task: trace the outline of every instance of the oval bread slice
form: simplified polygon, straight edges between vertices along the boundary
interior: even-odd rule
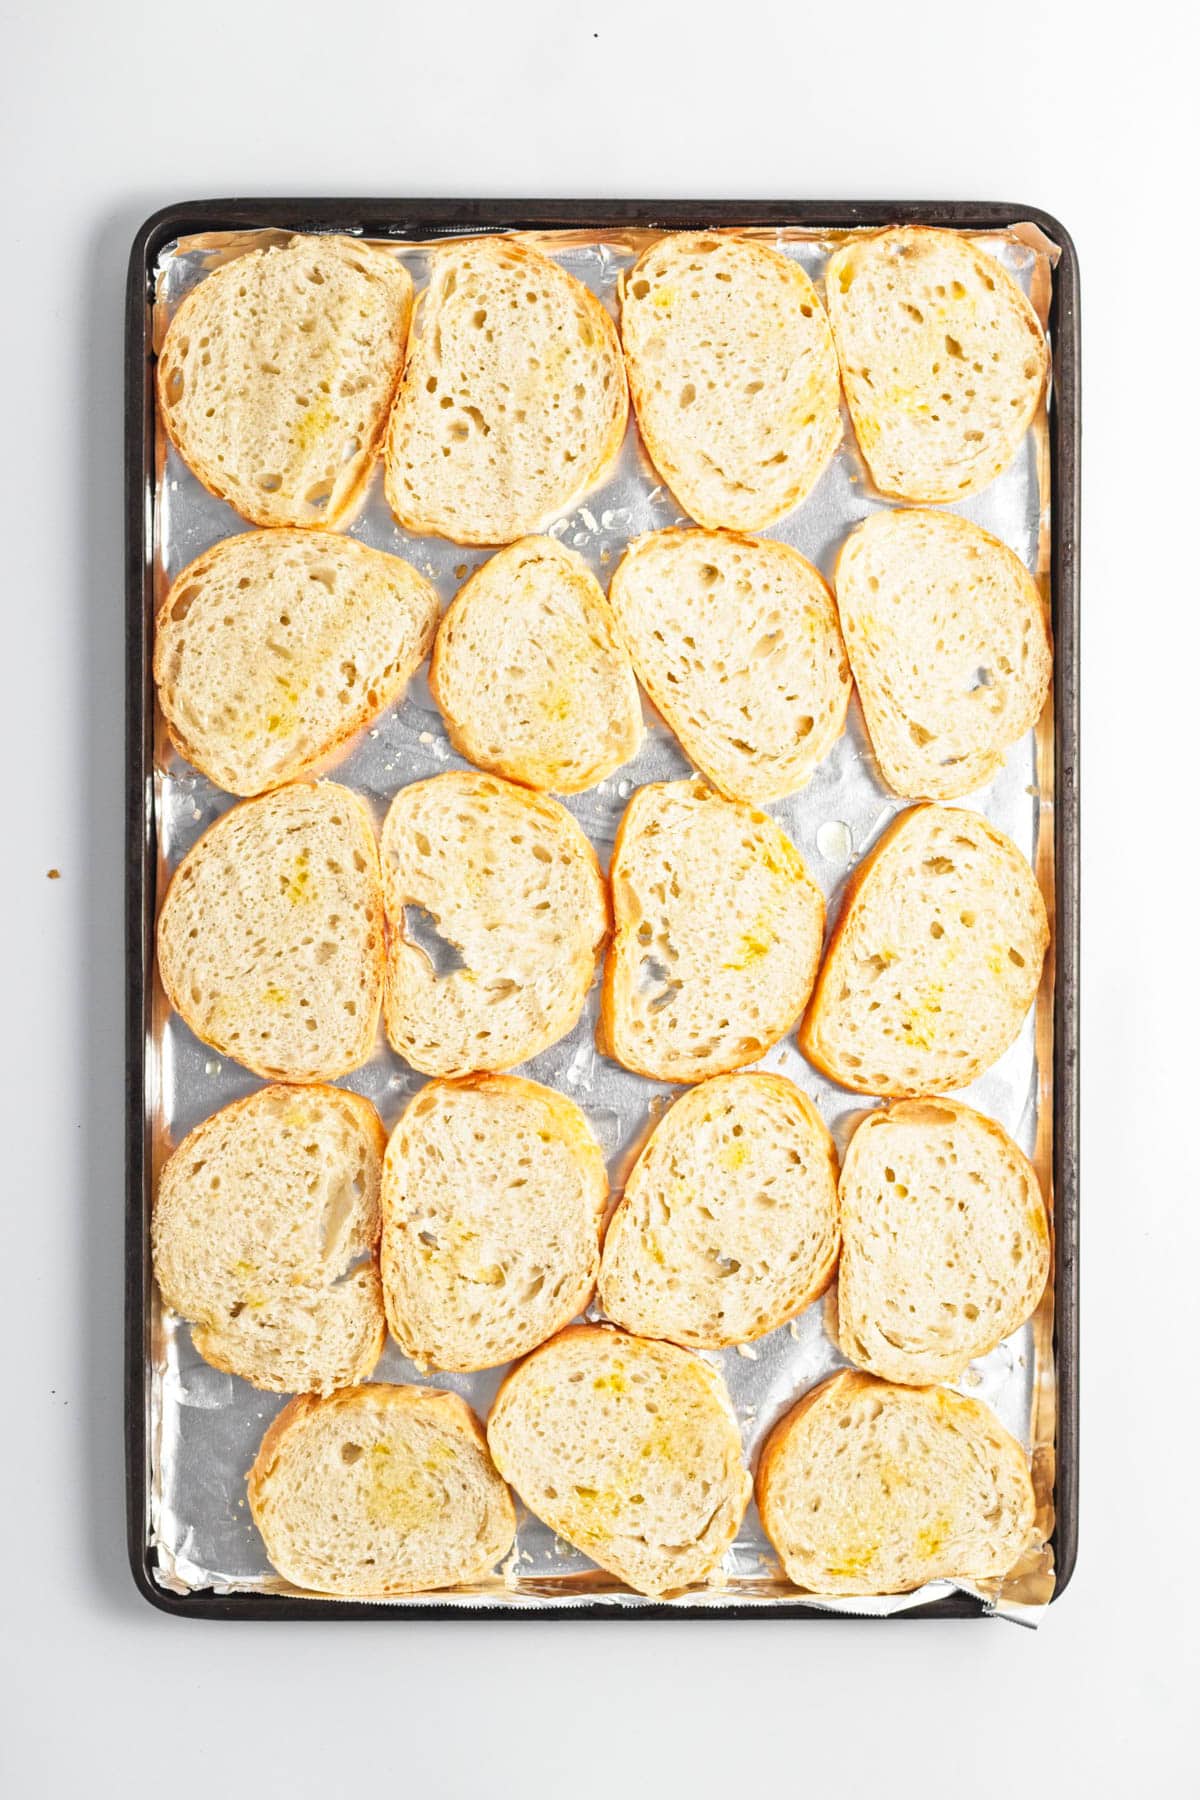
[[[386,447],[387,501],[404,529],[474,545],[502,544],[542,530],[601,480],[622,444],[629,409],[625,373],[615,326],[600,301],[548,257],[514,239],[485,238],[435,251],[429,285],[421,300],[403,381],[391,416]]]
[[[832,595],[817,570],[789,545],[710,531],[668,530],[637,538],[618,565],[610,586],[610,602],[642,683],[696,767],[727,797],[761,805],[802,788],[843,730],[851,689],[850,674]]]
[[[619,827],[611,865],[614,935],[603,982],[601,1047],[629,1069],[657,1079],[689,1083],[754,1062],[786,1032],[805,1005],[818,968],[824,924],[824,899],[790,840],[769,816],[719,797],[699,781],[644,785],[633,797]]]
[[[658,1598],[706,1580],[734,1539],[749,1497],[751,1481],[741,1459],[739,1434],[728,1396],[718,1372],[689,1351],[599,1326],[573,1326],[521,1362],[503,1381],[488,1419],[488,1442],[497,1467],[533,1512],[561,1536],[636,1591]]]
[[[654,465],[685,511],[701,525],[756,532],[781,518],[808,495],[831,458],[842,436],[838,364],[828,321],[811,281],[798,263],[762,242],[734,236],[683,233],[662,238],[623,276],[620,288],[621,333],[640,432]]]
[[[635,754],[642,740],[642,715],[636,680],[600,586],[581,557],[548,537],[528,537],[497,553],[462,586],[438,630],[429,679],[455,749],[473,764],[534,788],[573,794],[594,785]]]
[[[238,795],[253,796],[313,770],[399,696],[431,645],[440,609],[435,589],[404,561],[332,532],[277,530],[242,534],[217,544],[181,571],[162,604],[155,627],[154,675],[170,738],[180,754],[222,788]]]
[[[605,1312],[626,1330],[699,1349],[723,1347],[765,1334],[806,1307],[827,1288],[838,1258],[837,1160],[830,1134],[810,1100],[786,1079],[768,1074],[744,1073],[716,1078],[682,1094],[656,1126],[632,1170],[605,1237],[598,1293]]]
[[[297,783],[234,807],[211,826],[182,860],[170,882],[158,923],[158,966],[168,1001],[201,1040],[268,1079],[308,1082],[334,1079],[365,1063],[374,1047],[383,978],[383,911],[377,851],[371,818],[362,799],[335,783]]]
[[[371,471],[403,364],[412,305],[412,282],[405,268],[386,252],[340,236],[295,236],[285,244],[246,253],[214,270],[185,298],[168,327],[158,358],[157,389],[163,423],[184,460],[203,484],[253,523],[264,526],[336,527],[344,524],[359,501]]]
[[[1034,415],[1045,381],[1049,353],[1040,320],[1018,285],[997,260],[957,233],[926,227],[903,227],[851,240],[828,261],[825,278],[826,297],[844,386],[859,445],[876,488],[895,498],[926,502],[958,500],[990,483],[1010,463]]]
[[[992,778],[1003,765],[1005,750],[1036,724],[1048,693],[1052,662],[1049,629],[1038,588],[1018,556],[982,528],[954,514],[896,510],[873,514],[847,538],[838,558],[835,580],[841,624],[875,754],[886,783],[902,796],[947,799],[968,793]]]
[[[484,1075],[457,1082],[431,1081],[412,1099],[389,1142],[384,1170],[382,1264],[388,1323],[402,1350],[421,1368],[467,1371],[492,1367],[526,1354],[581,1312],[592,1296],[599,1259],[599,1235],[608,1193],[603,1157],[582,1113],[569,1099],[528,1080],[506,1075]]]
[[[838,1338],[845,1356],[888,1381],[917,1384],[959,1380],[970,1361],[984,1355],[1031,1316],[1043,1293],[1049,1269],[1049,1233],[1044,1202],[1032,1165],[1002,1129],[985,1116],[950,1100],[905,1100],[869,1115],[855,1130],[844,1159],[840,1189],[843,1242],[837,1289]]]
[[[428,1074],[452,1076],[515,1067],[566,1035],[578,1018],[591,985],[607,929],[606,895],[595,853],[576,821],[559,803],[488,775],[456,770],[412,785],[397,793],[384,823],[381,846],[389,947],[384,1009],[388,1040],[411,1066]],[[427,949],[419,939],[431,925],[434,941]]]
[[[1037,991],[1049,935],[1045,903],[1031,868],[1012,841],[976,812],[925,804],[902,812],[853,874],[800,1034],[800,1047],[809,1061],[842,1086],[861,1092],[908,1098],[966,1086],[998,1059],[1015,1039]]]
[[[476,1584],[484,1580],[512,1545],[516,1522],[510,1494],[492,1464],[480,1426],[463,1399],[446,1391],[377,1383],[346,1388],[323,1399],[301,1396],[287,1404],[266,1432],[248,1478],[250,1509],[273,1567],[295,1586],[324,1594],[371,1598]]]
[[[757,1478],[757,1497],[763,1525],[793,1584],[816,1594],[881,1595],[910,1591],[931,1580],[986,1581],[1001,1578],[1013,1567],[1031,1540],[1036,1510],[1026,1454],[985,1405],[941,1388],[895,1387],[855,1371],[842,1371],[813,1389],[781,1420],[764,1445]]]
[[[175,1150],[161,1173],[153,1216],[154,1269],[164,1302],[192,1323],[192,1342],[206,1361],[263,1389],[284,1392],[325,1392],[369,1377],[384,1347],[384,1313],[376,1251],[380,1229],[380,1175],[386,1136],[371,1102],[338,1088],[269,1086],[229,1105],[200,1124]]]

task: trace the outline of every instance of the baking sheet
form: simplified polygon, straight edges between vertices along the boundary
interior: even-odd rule
[[[192,1347],[189,1329],[154,1299],[151,1361],[151,1523],[161,1585],[174,1591],[295,1592],[270,1569],[245,1499],[245,1475],[268,1422],[285,1402],[204,1364]],[[846,875],[904,804],[878,781],[855,699],[843,736],[803,792],[768,808],[786,828],[829,900],[831,922]],[[584,1110],[607,1156],[614,1191],[620,1188],[636,1141],[678,1088],[632,1075],[595,1052],[596,989],[573,1032],[521,1071],[572,1096]],[[817,1302],[796,1320],[748,1346],[705,1354],[725,1375],[751,1463],[766,1432],[800,1394],[844,1362],[827,1332],[827,1302]],[[1041,1536],[1049,1535],[1054,1416],[1049,1293],[1037,1317],[967,1371],[960,1390],[984,1399],[1034,1456]],[[628,1592],[519,1507],[519,1536],[505,1568],[490,1586],[380,1604],[559,1608],[600,1600],[631,1609],[652,1604]],[[157,994],[149,1044],[156,1164],[203,1117],[261,1084],[197,1040]],[[365,795],[379,822],[399,787],[464,763],[451,749],[422,672],[401,704],[382,717],[325,771]],[[589,561],[604,586],[630,537],[687,521],[643,455],[632,417],[621,457],[609,480],[550,529]],[[1050,979],[1014,1046],[961,1097],[1005,1126],[1049,1180]],[[1048,442],[1043,408],[1010,467],[982,493],[953,507],[1005,540],[1045,584],[1049,536]],[[1037,730],[1012,750],[996,780],[955,804],[975,806],[1011,836],[1049,884],[1053,754],[1051,705]],[[154,527],[158,596],[187,563],[217,540],[249,528],[191,475],[157,427]],[[841,541],[866,514],[888,505],[871,488],[847,418],[842,446],[807,502],[764,535],[793,544],[829,576]],[[155,734],[159,886],[202,831],[233,802],[176,756],[158,719]],[[565,800],[607,863],[619,818],[636,786],[692,772],[674,739],[645,702],[648,732],[639,756],[596,788]],[[407,559],[433,581],[445,603],[490,553],[402,532],[387,509],[379,470],[350,535]],[[795,1602],[751,1506],[713,1589],[674,1601],[680,1607]],[[612,307],[618,273],[656,233],[555,232],[532,238]],[[214,234],[168,247],[157,266],[156,342],[185,292],[220,260],[287,234],[267,231]],[[756,1066],[786,1073],[811,1095],[842,1150],[858,1115],[878,1103],[840,1090],[807,1065],[789,1036]],[[423,1080],[390,1051],[381,1031],[373,1060],[343,1083],[372,1099],[389,1131]],[[1016,230],[975,238],[1015,275],[1045,318],[1051,268],[1044,238]],[[390,1341],[374,1378],[453,1388],[484,1417],[503,1370],[471,1375],[420,1374]],[[1023,1615],[1050,1596],[1049,1551],[1034,1548],[1014,1577],[984,1600]],[[800,262],[817,281],[839,237],[791,229],[755,232]],[[855,1612],[901,1610],[934,1597],[951,1584],[934,1583],[910,1596],[845,1604]],[[387,245],[423,287],[430,250],[419,244]]]

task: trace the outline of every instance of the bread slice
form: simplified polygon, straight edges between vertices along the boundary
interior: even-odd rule
[[[173,583],[157,616],[153,672],[170,738],[180,754],[222,788],[238,795],[253,796],[311,771],[399,697],[432,644],[440,609],[436,591],[406,562],[330,532],[279,530],[246,533],[220,542],[191,563]]]
[[[811,1101],[787,1079],[769,1074],[743,1073],[717,1078],[685,1092],[658,1123],[637,1159],[605,1237],[598,1292],[605,1312],[626,1330],[699,1349],[718,1348],[763,1335],[808,1306],[828,1286],[838,1259],[837,1159],[829,1133]]]
[[[752,1482],[741,1460],[739,1433],[723,1382],[715,1369],[683,1349],[598,1326],[573,1326],[521,1362],[502,1382],[487,1423],[488,1442],[497,1467],[533,1512],[561,1536],[639,1593],[660,1598],[707,1580],[734,1539],[749,1497]]]
[[[841,623],[874,751],[886,783],[902,796],[947,799],[969,793],[991,779],[1003,765],[1006,749],[1037,723],[1048,693],[1052,663],[1049,628],[1038,588],[1018,556],[980,527],[956,514],[898,510],[874,513],[845,541],[834,573]]]
[[[260,526],[335,527],[344,525],[360,500],[373,465],[402,368],[412,307],[412,282],[405,268],[388,252],[338,236],[295,236],[284,244],[246,253],[214,270],[185,298],[168,327],[158,358],[157,389],[163,424],[182,457],[204,486]]]
[[[852,687],[833,597],[817,570],[789,545],[710,531],[666,530],[635,539],[612,576],[609,600],[641,680],[695,766],[727,797],[761,805],[802,788],[843,730]]]
[[[261,1388],[279,1392],[328,1391],[368,1377],[382,1352],[386,1330],[376,1252],[380,1230],[380,1178],[386,1136],[371,1102],[338,1088],[269,1086],[227,1106],[201,1123],[173,1152],[160,1177],[152,1225],[154,1267],[163,1302],[192,1323],[192,1341],[204,1360]]]
[[[635,755],[642,739],[642,715],[636,680],[600,586],[580,556],[547,537],[527,537],[496,554],[463,585],[440,625],[431,665],[430,683],[455,749],[474,764],[534,788],[574,794],[593,785]]]
[[[296,1586],[323,1594],[371,1598],[479,1584],[511,1548],[517,1523],[510,1495],[491,1462],[482,1430],[467,1404],[453,1392],[378,1383],[346,1388],[321,1400],[305,1395],[288,1403],[266,1432],[248,1477],[249,1506],[273,1567]]]
[[[583,1008],[607,931],[607,900],[595,852],[575,820],[559,803],[488,775],[457,770],[402,788],[392,803],[383,830],[381,848],[389,946],[384,1008],[388,1040],[412,1067],[428,1074],[450,1076],[512,1068],[554,1043],[573,1026]],[[435,939],[427,949],[420,939],[431,923]]]
[[[200,1039],[265,1078],[303,1082],[333,1080],[366,1062],[374,1047],[383,975],[383,912],[376,844],[370,815],[362,799],[334,783],[297,783],[239,805],[216,820],[179,864],[168,888],[158,923],[158,967],[168,1001]]]
[[[603,305],[578,281],[541,253],[515,239],[481,238],[436,251],[428,288],[422,298],[404,378],[391,416],[386,447],[386,492],[392,510],[405,529],[475,545],[503,544],[542,530],[601,480],[621,447],[628,411],[626,379],[615,327]]]
[[[925,804],[902,812],[854,872],[800,1033],[800,1047],[811,1063],[842,1086],[865,1093],[911,1097],[964,1087],[990,1066],[1013,1043],[1037,991],[1049,935],[1045,905],[1033,872],[1013,842],[977,813]]]
[[[838,1339],[847,1358],[890,1381],[917,1384],[959,1380],[971,1360],[984,1355],[1031,1316],[1042,1295],[1049,1270],[1049,1233],[1044,1203],[1033,1167],[998,1124],[969,1108],[944,1099],[901,1101],[869,1115],[856,1129],[844,1158],[840,1189],[843,1244],[838,1276]]]
[[[533,1082],[507,1075],[481,1075],[458,1082],[430,1081],[410,1102],[389,1143],[384,1170],[382,1264],[388,1324],[404,1352],[421,1368],[463,1371],[489,1368],[526,1354],[581,1312],[592,1296],[599,1259],[599,1237],[608,1191],[603,1155],[578,1107],[565,1097]]]
[[[698,780],[646,785],[634,795],[619,826],[611,867],[615,934],[604,974],[600,1047],[634,1072],[664,1080],[692,1082],[754,1062],[782,1036],[803,1009],[816,975],[824,927],[824,900],[794,846],[771,817],[719,797]]]
[[[760,241],[706,232],[664,236],[623,276],[619,290],[621,333],[640,432],[654,465],[685,511],[702,525],[754,532],[779,520],[809,494],[834,453],[842,434],[838,364],[828,322],[810,278],[798,263]]]
[[[926,502],[957,501],[990,483],[1010,463],[1034,415],[1045,382],[1048,354],[1043,328],[1026,296],[997,260],[957,233],[922,226],[897,228],[849,240],[827,263],[825,289],[843,382],[859,446],[877,489],[895,498]]]
[[[842,1371],[808,1392],[773,1431],[761,1452],[756,1494],[763,1525],[793,1584],[816,1594],[881,1595],[910,1591],[935,1578],[977,1582],[1003,1578],[1029,1544],[1034,1526],[1034,1498],[1026,1454],[985,1405],[941,1388],[896,1387],[855,1371]]]

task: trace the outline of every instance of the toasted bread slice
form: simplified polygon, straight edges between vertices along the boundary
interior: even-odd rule
[[[621,333],[640,432],[654,465],[685,511],[702,525],[754,532],[780,519],[810,493],[842,437],[838,364],[828,321],[810,278],[798,263],[758,240],[706,233],[663,236],[622,278],[619,292]]]
[[[455,749],[474,764],[534,788],[572,794],[592,786],[634,755],[642,741],[642,715],[636,680],[600,586],[580,556],[547,537],[529,537],[497,553],[464,584],[438,630],[429,679]]]
[[[264,1389],[281,1392],[329,1391],[369,1377],[383,1349],[386,1329],[376,1252],[380,1230],[380,1175],[386,1136],[371,1102],[338,1088],[269,1086],[229,1105],[200,1124],[176,1149],[161,1173],[153,1216],[154,1268],[164,1302],[192,1323],[192,1342],[206,1361]]]
[[[826,297],[846,394],[860,449],[877,489],[895,498],[925,502],[956,501],[990,483],[1011,461],[1035,413],[1045,380],[1049,357],[1043,328],[1031,304],[1001,263],[955,232],[914,225],[850,240],[828,261],[825,278]]]
[[[466,1371],[492,1367],[523,1355],[570,1321],[591,1300],[599,1261],[599,1234],[608,1194],[603,1156],[582,1114],[572,1101],[536,1083],[508,1075],[483,1075],[456,1082],[432,1081],[411,1100],[389,1143],[384,1170],[382,1264],[388,1323],[403,1351],[421,1368]]]
[[[388,252],[339,236],[296,236],[284,244],[244,254],[214,270],[185,298],[168,327],[158,358],[157,387],[162,421],[184,460],[205,486],[258,526],[335,527],[344,526],[362,497],[384,430],[403,364],[412,306],[412,282],[405,268]]]
[[[762,1450],[756,1493],[763,1525],[792,1583],[813,1593],[854,1595],[903,1593],[934,1579],[980,1582],[1001,1578],[1012,1568],[1031,1540],[1036,1510],[1026,1454],[985,1405],[941,1388],[896,1387],[855,1371],[841,1371],[806,1394],[773,1431]]]
[[[1019,557],[973,522],[949,513],[890,511],[873,514],[845,541],[834,572],[841,623],[876,758],[887,784],[902,796],[947,799],[966,794],[990,780],[1003,766],[1005,750],[1038,722],[1049,687],[1052,663],[1049,629],[1039,591]]]
[[[391,417],[386,446],[386,492],[391,508],[404,528],[474,545],[503,544],[542,530],[601,480],[620,448],[627,420],[628,396],[619,342],[610,314],[588,289],[543,254],[514,239],[482,238],[436,251],[429,284],[420,304],[407,366]]]
[[[1049,1231],[1044,1203],[1033,1167],[998,1124],[969,1108],[944,1099],[901,1101],[869,1115],[856,1129],[845,1156],[840,1187],[843,1245],[838,1274],[838,1338],[845,1356],[884,1379],[916,1385],[960,1379],[969,1362],[987,1353],[1031,1315],[1042,1296],[1049,1269]]]
[[[313,1082],[335,1079],[366,1062],[374,1047],[383,976],[383,911],[376,843],[370,815],[361,798],[333,783],[297,783],[239,805],[217,819],[182,860],[169,885],[158,923],[158,964],[166,998],[200,1039],[267,1079]]]
[[[222,788],[237,795],[254,796],[313,770],[398,697],[431,646],[440,609],[436,591],[408,563],[331,532],[279,530],[247,533],[218,543],[185,568],[173,584],[157,616],[153,672],[171,740],[180,754]]]
[[[843,730],[852,687],[833,597],[817,570],[789,545],[706,531],[669,530],[640,537],[631,545],[612,577],[610,602],[642,683],[696,767],[727,797],[761,805],[802,788]]]
[[[484,1580],[510,1548],[517,1528],[510,1494],[492,1464],[482,1430],[466,1402],[451,1392],[378,1383],[345,1388],[323,1399],[302,1396],[288,1403],[266,1432],[248,1477],[249,1504],[272,1566],[295,1586],[329,1595],[379,1597],[476,1584]]]
[[[787,1031],[805,1005],[818,968],[824,925],[824,899],[790,840],[769,816],[719,797],[699,781],[644,785],[633,797],[620,824],[611,865],[614,935],[604,978],[600,1046],[632,1071],[658,1079],[689,1083],[754,1062]]]
[[[831,1136],[810,1100],[785,1078],[769,1074],[743,1073],[713,1079],[683,1094],[658,1123],[637,1160],[605,1236],[598,1294],[606,1314],[627,1330],[699,1349],[718,1348],[763,1335],[808,1306],[829,1285],[838,1257],[837,1162]]]
[[[1049,935],[1044,899],[1029,865],[1012,841],[977,813],[925,804],[902,812],[854,872],[800,1032],[800,1049],[814,1065],[843,1086],[867,1093],[909,1098],[967,1086],[1013,1043],[1037,991]]]
[[[584,1006],[608,927],[605,890],[594,850],[573,817],[556,801],[475,771],[454,771],[400,790],[387,813],[381,844],[389,949],[384,1008],[387,1033],[393,1048],[415,1068],[429,1074],[452,1076],[513,1068],[569,1032]],[[432,920],[435,935],[432,955],[420,942],[420,928]]]
[[[751,1489],[731,1405],[719,1373],[701,1359],[675,1346],[624,1334],[602,1326],[573,1326],[521,1362],[502,1382],[487,1424],[488,1443],[497,1467],[533,1512],[559,1534],[636,1591],[656,1598],[704,1581],[712,1573],[736,1535]]]

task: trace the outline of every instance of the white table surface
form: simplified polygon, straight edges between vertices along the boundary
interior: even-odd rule
[[[4,149],[2,732],[9,818],[3,862],[3,1349],[8,1377],[0,1499],[0,1788],[6,1795],[348,1795],[373,1790],[405,1796],[715,1795],[735,1788],[993,1796],[1041,1787],[1088,1795],[1195,1793],[1196,1302],[1200,1165],[1189,1120],[1200,955],[1194,894],[1197,587],[1189,461],[1197,413],[1192,81],[1182,6],[1010,8],[955,4],[589,6],[546,0],[487,6],[285,2],[34,4],[6,7],[0,45],[0,145]],[[353,193],[951,197],[1013,200],[1049,208],[1072,230],[1082,262],[1085,371],[1083,1405],[1081,1552],[1075,1581],[1035,1634],[1003,1624],[207,1624],[160,1617],[136,1594],[124,1563],[121,1433],[122,782],[121,293],[130,239],[159,204],[208,194]]]

